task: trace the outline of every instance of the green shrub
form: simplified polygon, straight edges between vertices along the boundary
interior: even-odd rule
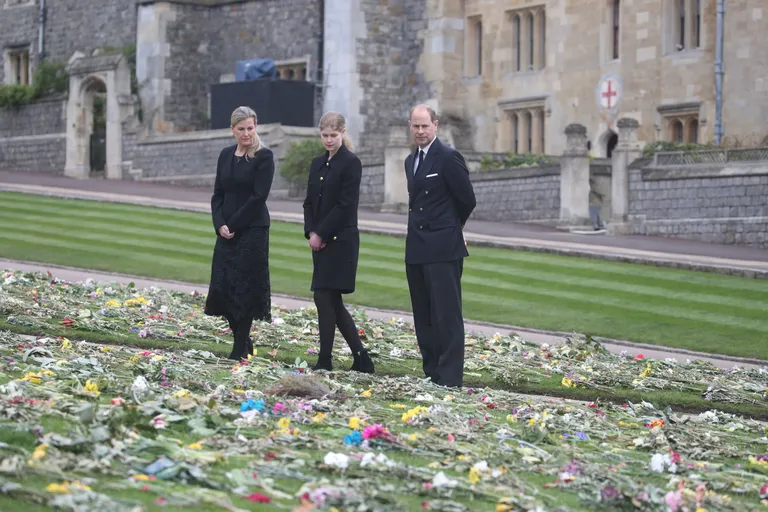
[[[0,108],[16,108],[54,94],[66,93],[68,89],[68,77],[63,63],[50,61],[44,61],[36,67],[31,85],[0,85]]]
[[[323,154],[325,149],[319,138],[311,138],[292,143],[288,148],[280,167],[280,171],[283,177],[290,183],[296,185],[301,185],[305,183],[308,175],[310,165],[313,159]]]
[[[521,154],[509,153],[502,156],[486,154],[481,158],[481,170],[485,171],[490,170],[544,166],[552,165],[558,161],[554,158],[547,155],[529,154]]]
[[[689,143],[683,143],[671,141],[657,141],[652,143],[647,144],[644,149],[643,154],[644,158],[652,158],[655,153],[662,152],[685,151],[691,151],[715,149],[718,148],[712,143],[703,144]]]

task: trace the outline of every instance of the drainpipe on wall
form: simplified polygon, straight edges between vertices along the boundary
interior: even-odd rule
[[[45,18],[45,0],[40,0],[39,15],[39,23],[38,46],[38,61],[42,61],[44,58],[44,40]]]
[[[723,55],[724,33],[725,0],[717,0],[716,44],[715,57],[715,93],[716,97],[715,114],[714,141],[716,145],[720,145],[724,134],[724,127],[722,115],[723,105],[723,84],[724,68]]]

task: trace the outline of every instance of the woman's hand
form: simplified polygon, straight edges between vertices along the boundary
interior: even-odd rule
[[[219,235],[224,238],[227,239],[231,239],[234,237],[234,233],[230,233],[229,229],[227,225],[224,225],[219,228]]]
[[[310,235],[309,244],[313,251],[318,251],[324,248],[325,244],[323,241],[316,233],[312,232]]]

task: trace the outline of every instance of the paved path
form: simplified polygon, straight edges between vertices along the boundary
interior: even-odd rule
[[[0,259],[0,269],[10,269],[31,272],[44,272],[49,271],[56,277],[69,281],[83,281],[89,278],[101,282],[119,282],[125,284],[133,281],[138,288],[146,288],[154,286],[188,292],[204,290],[203,286],[175,281],[164,281],[113,273],[109,273],[51,265],[37,264]],[[753,359],[739,358],[707,354],[618,340],[599,339],[610,352],[617,353],[626,352],[631,355],[643,354],[646,358],[657,359],[673,358],[678,360],[701,359],[709,361],[721,368],[732,368],[736,366],[755,368],[761,365],[768,366],[768,362],[761,362]],[[508,326],[485,323],[465,322],[466,331],[491,335],[498,332],[505,334],[516,333],[527,340],[541,344],[546,343],[553,344],[562,342],[567,334],[528,329],[514,326]],[[412,324],[412,316],[406,312],[366,308],[367,315],[371,318],[387,321],[394,317],[403,319]],[[285,295],[273,294],[273,302],[290,309],[296,309],[313,305],[310,300]]]
[[[532,224],[470,220],[465,235],[470,244],[485,245],[640,263],[661,266],[675,267],[754,277],[768,278],[768,250],[729,245],[710,244],[696,241],[647,236],[606,236],[568,233],[549,227]],[[62,197],[100,200],[208,212],[211,193],[210,189],[179,187],[153,183],[97,179],[93,180],[78,180],[42,173],[22,173],[0,172],[0,190]],[[402,236],[406,228],[406,216],[367,210],[360,210],[360,230]],[[268,202],[271,215],[276,221],[303,222],[301,202],[270,198]]]

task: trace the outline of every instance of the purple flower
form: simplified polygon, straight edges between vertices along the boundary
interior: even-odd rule
[[[575,436],[582,440],[587,440],[589,439],[588,435],[583,432],[576,432]]]
[[[578,462],[573,460],[564,466],[564,471],[573,475],[577,475],[577,476],[582,474],[582,465]]]
[[[607,484],[601,491],[601,501],[610,501],[615,499],[620,496],[620,492],[615,488]]]

